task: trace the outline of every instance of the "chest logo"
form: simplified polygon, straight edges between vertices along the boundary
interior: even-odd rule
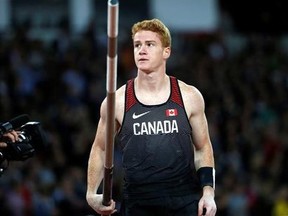
[[[137,114],[134,112],[132,116],[133,119],[137,119],[151,112],[149,111],[139,114]]]

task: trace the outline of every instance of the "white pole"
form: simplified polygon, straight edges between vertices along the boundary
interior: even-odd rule
[[[108,41],[107,54],[107,81],[106,85],[107,91],[107,111],[106,132],[105,155],[104,171],[103,194],[103,205],[109,205],[112,197],[112,189],[113,183],[112,179],[113,171],[114,147],[115,125],[115,108],[117,77],[117,48],[118,26],[118,20],[119,12],[118,14],[119,7],[118,0],[108,0],[108,14],[107,19],[108,23],[107,30]]]

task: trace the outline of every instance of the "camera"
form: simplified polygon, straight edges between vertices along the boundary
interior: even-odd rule
[[[23,125],[18,129],[16,130],[19,132],[18,136],[19,140],[15,143],[7,142],[7,147],[2,149],[0,149],[0,165],[1,165],[3,161],[23,161],[33,156],[35,152],[36,151],[41,150],[46,146],[45,139],[45,135],[40,123],[38,122],[27,122],[27,123]]]

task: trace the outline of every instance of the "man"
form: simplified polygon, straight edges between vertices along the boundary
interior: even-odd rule
[[[123,199],[121,210],[122,215],[129,216],[155,215],[160,216],[167,216],[171,215],[178,216],[194,216],[199,215],[214,216],[216,212],[216,205],[214,199],[215,177],[213,150],[209,136],[207,122],[204,111],[205,107],[202,95],[195,87],[188,85],[172,76],[168,76],[166,72],[166,62],[170,56],[171,50],[171,38],[170,33],[166,26],[158,19],[153,19],[135,23],[132,28],[132,36],[134,48],[134,59],[138,70],[136,78],[130,80],[116,91],[116,109],[115,118],[120,145],[123,151],[123,166],[124,176]],[[99,214],[107,215],[115,212],[115,203],[112,199],[109,206],[102,206],[102,194],[95,194],[103,178],[103,172],[105,149],[105,131],[107,114],[106,109],[107,103],[106,98],[101,105],[100,118],[94,142],[90,154],[88,165],[88,181],[86,198],[89,205]]]

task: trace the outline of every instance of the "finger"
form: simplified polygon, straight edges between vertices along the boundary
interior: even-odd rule
[[[11,132],[7,134],[7,137],[10,139],[8,140],[14,143],[16,141],[15,138]]]
[[[202,215],[209,216],[215,216],[216,212],[216,209],[207,207],[208,208],[204,207],[203,210],[203,211]]]
[[[18,131],[17,133],[14,129],[12,132],[11,130],[11,132],[14,137],[16,142],[18,139]]]
[[[110,206],[108,207],[106,206],[105,208],[101,208],[99,212],[98,213],[102,215],[110,215],[116,212],[117,210],[114,208],[110,208]]]
[[[0,142],[0,147],[7,147],[7,144],[4,142]]]
[[[4,135],[9,141],[14,142],[17,140],[18,136],[16,132],[14,131],[10,131],[12,132],[7,133]]]
[[[115,209],[116,205],[115,201],[111,199],[109,207],[112,207],[110,208]]]
[[[202,215],[206,215],[207,210],[204,206],[203,210]]]
[[[198,214],[200,216],[205,216],[208,215],[206,216],[210,215],[207,213],[207,209],[206,208],[202,208],[200,209],[199,207]]]
[[[202,216],[203,215],[203,211],[204,205],[203,207],[203,202],[200,201],[198,204],[198,216]]]
[[[110,213],[115,210],[115,203],[112,199],[111,202],[109,206],[106,206],[102,205],[100,209],[102,211],[107,211],[108,212],[109,210],[109,214]]]
[[[103,211],[99,212],[98,213],[102,215],[110,215],[116,212],[116,210],[111,211],[113,210],[108,211],[107,209],[107,211]]]

